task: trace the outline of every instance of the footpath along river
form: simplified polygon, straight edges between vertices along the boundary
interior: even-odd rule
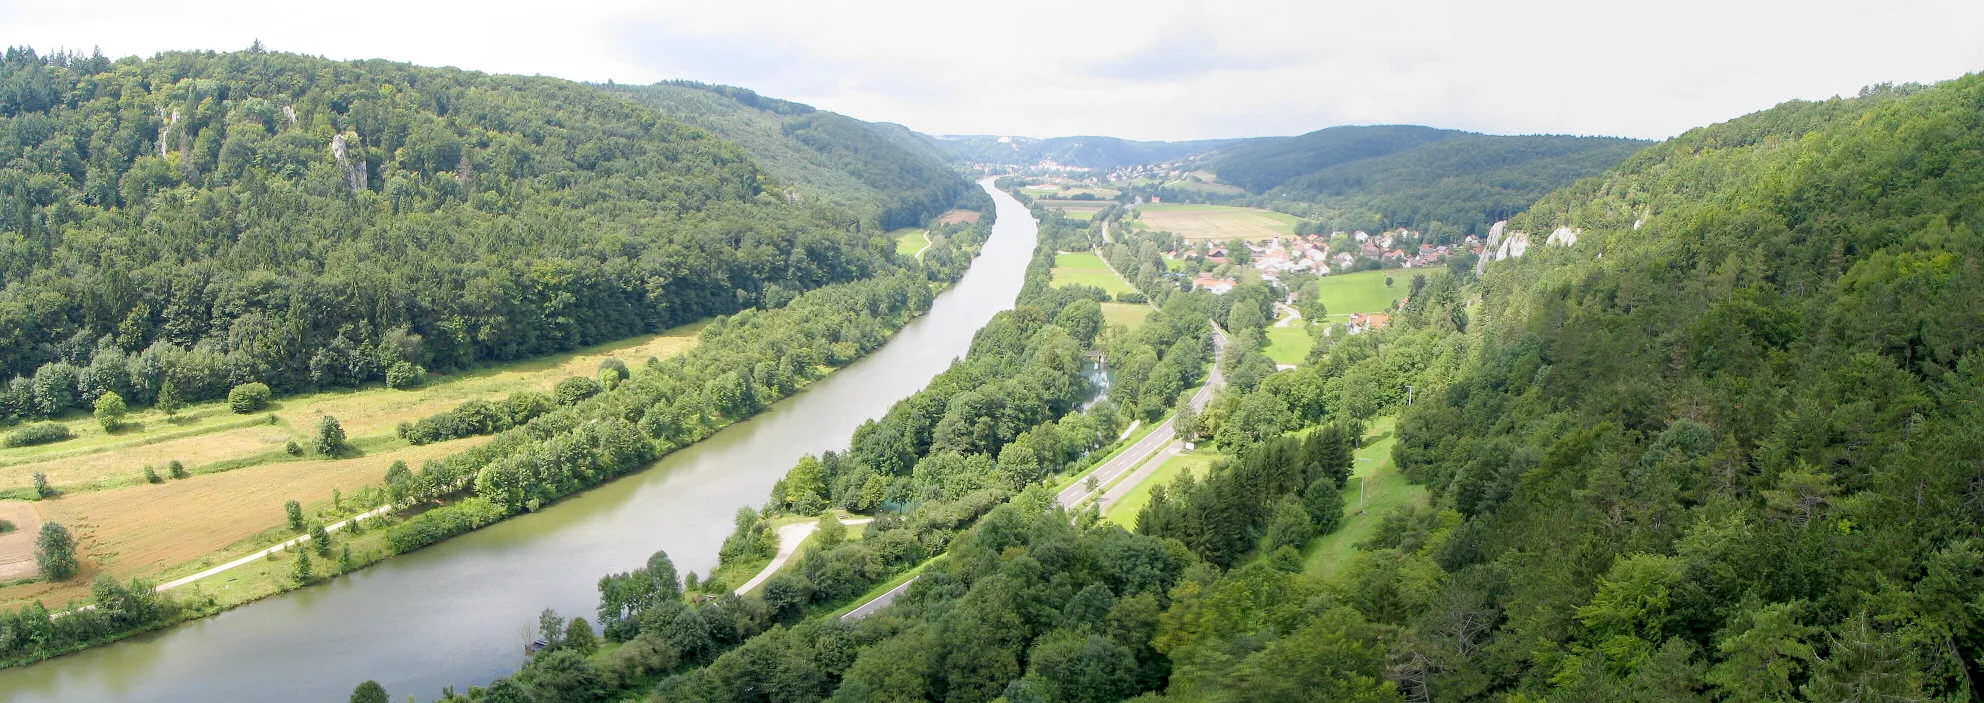
[[[982,253],[959,284],[938,296],[930,313],[910,323],[880,350],[756,416],[660,460],[653,467],[546,508],[316,586],[267,599],[203,620],[23,668],[0,670],[0,701],[24,703],[46,701],[344,701],[358,682],[377,679],[399,701],[409,694],[432,701],[446,685],[463,691],[518,669],[538,611],[549,606],[568,616],[594,617],[600,575],[638,568],[654,550],[667,550],[681,572],[709,572],[738,507],[762,505],[772,484],[804,454],[842,448],[862,421],[881,416],[892,404],[920,389],[967,350],[973,334],[995,314],[1014,305],[1038,232],[1025,206],[981,183],[997,202],[998,220]]]

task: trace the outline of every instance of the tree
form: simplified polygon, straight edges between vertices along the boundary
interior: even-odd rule
[[[575,617],[569,623],[565,631],[563,643],[564,647],[577,652],[582,655],[589,656],[598,650],[598,640],[586,619],[582,617]]]
[[[115,432],[123,426],[128,410],[125,400],[115,392],[105,392],[94,402],[94,415],[96,419],[106,432]]]
[[[251,413],[266,407],[272,399],[272,391],[268,385],[257,382],[237,385],[229,391],[228,398],[230,408],[232,412],[239,414]]]
[[[44,472],[34,472],[31,477],[34,489],[37,496],[43,498],[51,497],[59,493],[52,485]]]
[[[1323,535],[1331,533],[1338,527],[1345,512],[1344,498],[1333,477],[1327,476],[1320,476],[1303,491],[1303,503],[1316,534]]]
[[[382,685],[373,680],[367,680],[357,686],[349,699],[350,703],[389,703],[389,695]]]
[[[824,552],[838,546],[846,541],[848,534],[848,529],[833,513],[825,513],[820,517],[818,529],[814,536],[815,545],[814,549]]]
[[[1276,504],[1260,546],[1262,554],[1272,552],[1285,546],[1301,549],[1316,532],[1316,528],[1307,509],[1293,496],[1287,496]]]
[[[539,651],[555,649],[562,645],[563,638],[566,628],[565,620],[553,609],[545,608],[539,614],[539,636],[545,643],[544,650]]]
[[[1180,404],[1174,416],[1174,428],[1177,437],[1186,442],[1197,442],[1200,430],[1198,413],[1188,401]]]
[[[172,380],[168,379],[161,386],[154,403],[154,407],[161,411],[169,418],[174,417],[183,406],[184,402],[176,385]]]
[[[385,383],[388,388],[395,389],[405,389],[417,387],[425,383],[426,369],[418,365],[405,361],[398,361],[388,368],[385,377]]]
[[[295,500],[290,500],[285,503],[284,507],[289,527],[292,531],[301,532],[306,528],[303,511],[299,501]]]
[[[346,435],[340,423],[333,416],[325,415],[318,420],[315,449],[318,453],[327,456],[332,456],[341,451],[345,446]]]
[[[329,557],[333,544],[328,532],[322,523],[313,523],[310,528],[309,535],[313,550],[321,557]]]
[[[295,549],[296,557],[294,561],[291,577],[293,582],[298,586],[307,585],[313,578],[311,561],[307,552],[301,549]]]
[[[51,521],[43,524],[37,542],[35,557],[41,573],[45,579],[52,581],[62,581],[74,576],[80,567],[76,555],[76,544],[70,532],[61,524]]]

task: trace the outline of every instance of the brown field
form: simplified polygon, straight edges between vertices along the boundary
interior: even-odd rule
[[[1139,208],[1141,222],[1149,229],[1172,232],[1190,239],[1222,240],[1235,238],[1257,240],[1292,234],[1296,218],[1282,213],[1262,209],[1208,205],[1183,205],[1155,204]]]
[[[288,428],[280,425],[256,425],[117,450],[22,464],[0,468],[0,488],[26,487],[32,485],[32,473],[43,472],[57,486],[80,486],[102,481],[140,477],[144,466],[150,463],[164,476],[167,462],[177,459],[190,468],[217,461],[246,457],[281,450],[287,441],[300,438]]]
[[[239,542],[284,524],[283,502],[296,498],[310,511],[328,505],[334,488],[350,495],[364,485],[378,485],[390,463],[398,459],[416,467],[424,460],[437,458],[487,442],[486,435],[417,447],[411,446],[350,459],[284,462],[166,482],[77,494],[40,503],[49,519],[65,524],[78,536],[84,561],[121,579],[152,575],[206,557],[213,563],[224,561],[218,553]],[[0,603],[13,595],[0,590]]]
[[[1078,212],[1085,213],[1094,213],[1099,212],[1108,206],[1114,204],[1112,201],[1092,200],[1060,200],[1040,199],[1035,202],[1049,209],[1062,209],[1071,215]]]
[[[38,568],[34,558],[34,548],[41,521],[32,503],[21,501],[0,501],[0,519],[10,522],[15,527],[12,531],[0,535],[0,583],[35,576]]]
[[[936,221],[937,224],[970,223],[977,223],[983,214],[976,211],[966,210],[952,210],[940,216]]]

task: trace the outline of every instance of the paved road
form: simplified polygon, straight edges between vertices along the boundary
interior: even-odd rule
[[[777,553],[771,562],[756,575],[734,591],[736,595],[742,596],[759,585],[781,569],[795,552],[798,546],[818,528],[819,520],[786,525],[779,528],[777,533],[779,542]],[[843,525],[850,526],[864,525],[873,521],[873,518],[861,518],[841,521]]]
[[[1167,452],[1162,459],[1182,452],[1182,442],[1176,441],[1173,421],[1168,419],[1142,439],[1095,471],[1099,485],[1107,485],[1113,477],[1124,473],[1161,451]],[[1225,333],[1215,325],[1214,330],[1215,361],[1206,381],[1190,400],[1195,410],[1203,410],[1217,389],[1224,386],[1224,378],[1218,366],[1227,342]],[[857,620],[867,617],[887,608],[917,580],[911,579],[842,616],[842,620]],[[1104,507],[1118,499],[1160,466],[1163,461],[1150,461],[1143,469],[1099,497],[1099,506]],[[1086,491],[1085,480],[1058,493],[1057,498],[1064,507],[1072,507],[1098,492]]]
[[[1285,315],[1274,323],[1274,327],[1288,327],[1296,320],[1302,317],[1301,313],[1293,307],[1277,302],[1273,306]]]
[[[1172,443],[1176,436],[1174,420],[1167,419],[1132,446],[1095,469],[1090,475],[1094,477],[1098,486],[1107,486],[1117,478],[1124,475]],[[1226,342],[1225,333],[1214,327],[1215,364],[1206,381],[1190,400],[1194,410],[1203,410],[1216,390],[1224,385],[1223,375],[1219,369],[1218,360],[1222,358]],[[1071,508],[1099,494],[1100,490],[1092,491],[1087,488],[1088,481],[1084,479],[1058,493],[1057,500],[1064,506]]]

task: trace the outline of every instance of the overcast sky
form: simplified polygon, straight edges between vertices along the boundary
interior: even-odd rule
[[[1144,140],[1295,134],[1338,124],[1409,123],[1501,133],[1565,133],[1660,138],[1795,98],[1820,99],[1878,82],[1937,81],[1984,69],[1984,0],[1805,0],[1797,2],[1670,0],[1648,2],[1424,0],[1183,2],[1178,0],[1001,2],[779,0],[423,3],[410,0],[340,0],[336,2],[0,0],[0,43],[46,49],[99,47],[113,57],[182,49],[240,50],[259,38],[270,49],[339,58],[382,58],[487,71],[633,83],[680,78],[737,85],[870,120],[899,122],[924,132],[1042,135],[1104,134]]]

